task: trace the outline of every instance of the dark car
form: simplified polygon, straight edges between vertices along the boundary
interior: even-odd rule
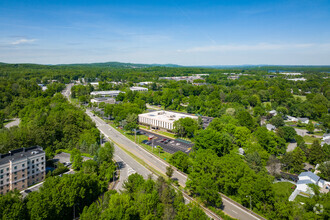
[[[144,144],[150,145],[151,143],[152,142],[148,141]]]
[[[148,140],[144,140],[140,143],[147,144],[145,143],[149,141]]]
[[[166,139],[168,140],[164,141],[165,144],[169,143],[171,140],[170,139]]]
[[[31,193],[32,191],[28,189],[27,189],[23,192],[27,193]]]

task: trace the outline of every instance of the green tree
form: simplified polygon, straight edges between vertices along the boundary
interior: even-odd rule
[[[311,120],[310,120],[308,124],[307,123],[306,128],[309,133],[313,133],[314,131],[314,126]]]
[[[98,152],[96,161],[100,164],[104,162],[111,162],[113,157],[114,151],[114,147],[113,143],[107,142],[106,142],[103,147],[100,148]]]
[[[236,116],[236,117],[238,120],[240,125],[243,126],[244,126],[250,129],[250,130],[254,130],[255,126],[256,128],[256,123],[251,115],[246,111],[240,111]]]
[[[72,168],[75,170],[80,170],[80,169],[82,165],[83,159],[81,153],[78,149],[74,149],[71,151],[70,160],[72,164]]]
[[[185,136],[189,137],[193,137],[194,133],[198,128],[198,126],[197,121],[189,117],[185,117],[187,118],[182,118],[174,122],[174,131],[178,136],[185,137]]]
[[[173,170],[172,166],[167,166],[166,169],[166,174],[169,179],[171,179],[172,175],[173,175],[174,169]]]
[[[319,143],[319,141],[315,139],[309,151],[309,160],[312,164],[316,164],[320,163],[324,161],[324,154],[323,149]]]
[[[170,157],[169,162],[171,164],[180,170],[186,173],[188,172],[189,164],[189,159],[188,155],[181,151],[177,151]]]
[[[138,129],[138,116],[136,114],[132,113],[133,114],[128,114],[126,118],[126,125],[124,127],[125,130],[132,132],[133,131],[131,130]]]
[[[276,127],[277,128],[284,126],[285,124],[283,119],[282,116],[278,115],[274,116],[270,121],[270,123]]]

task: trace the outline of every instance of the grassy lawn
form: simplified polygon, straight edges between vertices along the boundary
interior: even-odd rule
[[[310,199],[308,197],[300,196],[302,195],[297,195],[297,196],[294,201],[297,202],[298,202],[301,203],[299,202],[305,203]]]
[[[274,191],[276,195],[276,197],[282,198],[287,200],[291,194],[294,190],[294,189],[290,188],[294,186],[294,184],[287,182],[280,182],[278,183],[274,183],[273,186]]]
[[[286,122],[285,124],[289,126],[290,125],[297,125],[297,123],[295,122],[289,121],[291,122]]]
[[[159,154],[159,150],[156,148],[153,149],[152,146],[141,143],[144,140],[148,140],[148,137],[144,135],[137,135],[136,137],[136,141],[139,145],[143,147],[150,152],[156,155],[162,159],[168,161],[172,154],[169,153],[164,151]],[[134,142],[135,142],[135,137],[134,133],[132,134],[129,133],[124,131],[121,129],[117,129],[115,125],[113,124],[109,124],[122,134],[126,136],[128,138]]]
[[[320,131],[316,131],[318,132],[314,132],[314,135],[323,136],[324,134],[324,132]]]
[[[305,135],[303,138],[306,143],[313,143],[314,140],[321,140],[319,138],[315,138],[308,135]]]
[[[306,96],[293,95],[295,99],[296,98],[300,98],[303,102],[304,101],[306,100]]]

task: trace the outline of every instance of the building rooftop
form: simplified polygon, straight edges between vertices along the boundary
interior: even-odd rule
[[[319,181],[320,177],[313,173],[309,171],[305,172],[303,172],[298,176],[300,180],[301,177],[308,177],[316,182]]]
[[[130,87],[130,90],[133,91],[146,90],[148,90],[148,88],[136,86],[134,87]]]
[[[44,153],[43,149],[39,146],[32,146],[34,147],[26,148],[21,148],[9,151],[9,153],[5,154],[0,154],[0,165],[2,165],[11,162],[9,161],[13,161],[28,157],[32,155],[34,155]]]
[[[197,116],[193,116],[179,113],[164,111],[156,111],[154,112],[153,112],[141,114],[138,116],[141,116],[149,118],[154,118],[161,121],[172,123],[177,120],[182,119],[180,118],[185,118],[189,117],[190,118],[196,119],[198,118]]]
[[[94,91],[89,94],[94,95],[118,95],[120,93],[124,93],[123,91],[115,90],[111,90],[109,91]]]

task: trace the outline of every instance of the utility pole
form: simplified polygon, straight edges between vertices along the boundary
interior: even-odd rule
[[[134,129],[135,131],[135,144],[136,142],[136,129]]]

